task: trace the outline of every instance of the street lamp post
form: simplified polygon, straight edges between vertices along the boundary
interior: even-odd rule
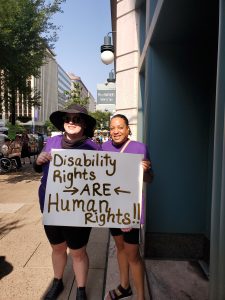
[[[109,78],[107,80],[108,83],[112,82],[110,83],[115,83],[116,80],[115,79],[114,69],[112,69],[109,74]]]
[[[111,37],[108,35],[113,32],[109,32],[104,38],[104,43],[101,47],[101,59],[103,63],[107,65],[112,63],[114,60],[114,47],[111,42]]]

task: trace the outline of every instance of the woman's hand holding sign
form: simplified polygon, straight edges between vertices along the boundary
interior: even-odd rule
[[[42,164],[46,163],[52,159],[51,154],[47,152],[41,152],[37,158],[36,163],[38,165],[44,165]]]
[[[151,167],[151,162],[148,160],[143,160],[142,162],[142,166],[145,172],[148,171]]]
[[[151,162],[148,160],[143,160],[142,162],[142,166],[144,170],[144,179],[143,177],[144,182],[151,183],[153,179],[153,173],[151,169]]]

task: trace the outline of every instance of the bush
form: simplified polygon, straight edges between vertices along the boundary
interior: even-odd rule
[[[8,129],[8,136],[11,140],[15,139],[16,134],[20,134],[24,132],[25,128],[22,126],[17,124],[15,125],[10,124],[12,123],[7,123],[6,126]]]

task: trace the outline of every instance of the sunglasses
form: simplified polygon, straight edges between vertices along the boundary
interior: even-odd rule
[[[80,124],[82,122],[82,118],[78,116],[64,116],[63,119],[65,123],[69,123],[70,122]]]

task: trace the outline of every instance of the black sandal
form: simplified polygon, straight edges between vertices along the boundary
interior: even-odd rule
[[[133,294],[130,286],[126,289],[124,289],[120,284],[117,288],[109,291],[108,295],[110,298],[110,300],[114,300],[125,299],[129,297]]]

